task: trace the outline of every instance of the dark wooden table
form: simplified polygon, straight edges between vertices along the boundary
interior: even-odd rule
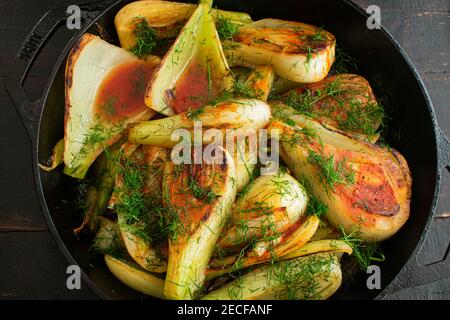
[[[27,136],[4,89],[5,76],[9,69],[11,61],[28,32],[46,10],[50,8],[85,2],[72,0],[0,0],[0,33],[1,37],[0,66],[0,248],[0,298],[19,299],[92,299],[96,296],[85,286],[80,290],[69,291],[66,287],[66,271],[67,263],[54,242],[40,211],[31,171],[31,146]],[[419,71],[432,98],[441,128],[450,136],[450,0],[355,0],[363,9],[372,4],[380,5],[382,23],[396,38],[411,58]],[[445,256],[445,251],[436,250],[436,243],[450,243],[450,219],[437,218],[435,222],[431,234],[420,258],[421,262],[428,263],[441,260]],[[450,299],[450,278],[441,281],[399,291],[388,298],[412,299]],[[44,71],[46,65],[38,63],[31,73],[31,79],[27,85],[32,97],[44,83],[47,75]],[[444,176],[441,198],[438,209],[438,214],[450,213],[450,173]]]

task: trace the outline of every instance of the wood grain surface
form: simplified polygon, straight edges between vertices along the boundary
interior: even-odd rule
[[[4,82],[12,60],[29,31],[46,11],[51,8],[86,2],[73,0],[7,0],[0,2],[0,32],[2,41],[0,55],[0,215],[0,299],[95,299],[95,295],[85,286],[80,290],[68,290],[66,286],[66,271],[67,263],[50,234],[40,210],[34,187],[31,166],[31,146],[25,131],[4,89]],[[381,9],[382,24],[394,36],[412,60],[423,79],[432,99],[437,114],[440,127],[450,137],[450,0],[353,0],[364,9],[376,3]],[[429,263],[442,260],[446,253],[447,247],[439,244],[450,244],[450,218],[436,218],[429,238],[419,258],[422,263]],[[441,281],[399,291],[387,298],[396,299],[450,299],[450,278]],[[25,85],[31,97],[38,97],[47,76],[46,71],[53,58],[50,51],[36,65],[31,72],[31,80]],[[438,215],[447,216],[450,212],[450,174],[445,174],[438,209]]]

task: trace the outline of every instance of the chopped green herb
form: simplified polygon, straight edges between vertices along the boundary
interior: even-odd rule
[[[379,123],[382,123],[386,116],[383,107],[377,102],[373,103],[369,103],[364,107],[362,107],[360,100],[355,99],[349,103],[349,108],[346,112],[345,117],[338,117],[337,120],[340,128],[344,130],[349,130],[360,131],[370,137],[374,135],[378,132],[377,128]]]
[[[328,206],[313,195],[311,182],[305,177],[307,176],[301,176],[298,180],[304,188],[308,196],[307,212],[306,210],[306,212],[308,216],[314,215],[320,218],[326,214],[328,210]]]
[[[327,38],[324,29],[323,31],[323,27],[320,27],[314,34],[310,35],[308,35],[308,39],[311,41],[316,42],[322,42],[327,40]]]
[[[285,143],[287,146],[291,148],[296,146],[300,144],[310,143],[314,139],[318,139],[317,132],[316,134],[315,130],[308,127],[298,128],[298,127],[290,134],[285,133],[281,136],[280,141],[281,142]]]
[[[108,116],[114,116],[117,112],[116,108],[117,96],[111,95],[109,95],[106,100],[101,106],[100,108],[106,112]]]
[[[268,283],[278,283],[282,284],[281,288],[276,294],[281,298],[287,297],[286,298],[291,300],[304,299],[321,299],[320,292],[317,291],[319,285],[319,278],[327,279],[331,271],[334,257],[331,254],[327,256],[323,255],[315,256],[313,255],[306,258],[294,259],[272,265],[268,271]]]
[[[336,54],[335,61],[332,67],[332,73],[339,74],[354,72],[358,71],[358,65],[359,61],[348,54],[344,49],[337,45],[336,46],[336,50],[335,48]]]
[[[217,19],[216,28],[219,35],[220,40],[224,41],[227,40],[232,40],[235,35],[239,32],[240,27],[239,25],[232,22],[231,19],[223,17],[224,16],[219,14]]]
[[[348,235],[341,226],[342,239],[339,239],[346,243],[352,248],[353,252],[352,257],[353,255],[361,268],[361,270],[366,271],[368,267],[373,261],[380,262],[385,261],[385,256],[381,251],[378,243],[367,243],[360,238],[360,233],[357,229]]]
[[[208,188],[204,188],[199,184],[197,180],[190,176],[188,182],[188,187],[192,194],[196,199],[202,200],[207,204],[211,204],[218,196],[212,189]]]
[[[366,94],[358,88],[344,88],[338,79],[327,84],[323,89],[312,90],[306,87],[302,92],[295,90],[290,91],[282,100],[285,104],[293,108],[299,113],[313,118],[326,117],[336,120],[338,128],[344,130],[350,130],[360,132],[370,137],[378,133],[379,124],[382,123],[386,117],[383,106],[377,102],[369,102],[364,105],[361,100],[356,97]]]
[[[157,36],[156,31],[148,25],[148,23],[145,19],[140,17],[136,17],[133,22],[135,28],[134,32],[136,36],[136,44],[129,49],[133,54],[142,59],[148,56],[158,47],[159,43]]]
[[[191,120],[197,120],[199,115],[203,113],[204,109],[202,106],[201,108],[193,109],[189,109],[187,112],[187,118]]]
[[[145,166],[138,163],[130,159],[125,159],[123,155],[119,155],[119,164],[117,165],[118,173],[123,178],[123,187],[121,187],[119,191],[121,195],[119,204],[118,205],[118,211],[124,215],[126,223],[130,225],[140,221],[147,214],[146,209],[144,195],[143,196]]]
[[[324,189],[328,193],[334,190],[336,184],[354,184],[354,171],[350,170],[352,169],[346,165],[346,160],[344,159],[336,162],[334,159],[334,155],[327,156],[322,154],[317,153],[310,149],[308,157],[308,161],[319,169],[319,179]]]

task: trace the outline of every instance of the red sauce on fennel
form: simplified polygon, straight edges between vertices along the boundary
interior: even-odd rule
[[[174,88],[166,90],[165,94],[165,98],[172,110],[177,114],[188,110],[194,110],[206,104],[217,94],[218,90],[213,85],[214,81],[211,78],[211,73],[206,65],[198,61],[194,60],[189,63],[176,83]]]
[[[144,99],[147,85],[154,70],[154,67],[142,61],[132,61],[123,63],[110,70],[101,83],[96,95],[95,102],[96,113],[105,119],[114,122],[118,122],[142,112],[148,108],[144,103]]]

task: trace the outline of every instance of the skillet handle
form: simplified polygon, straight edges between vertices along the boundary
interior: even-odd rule
[[[26,39],[22,44],[14,59],[12,66],[6,78],[5,83],[6,89],[10,98],[13,103],[20,118],[31,140],[35,139],[37,132],[36,127],[42,110],[43,100],[43,92],[41,92],[40,97],[33,102],[24,91],[24,84],[31,68],[34,64],[38,54],[41,50],[49,41],[57,30],[63,26],[64,34],[65,39],[70,39],[82,31],[83,27],[79,30],[75,29],[72,30],[66,27],[66,22],[68,17],[67,8],[58,8],[47,11],[29,33]],[[81,22],[83,26],[88,25],[94,19],[114,1],[111,0],[103,0],[103,1],[91,3],[79,6],[81,10]]]
[[[25,92],[23,86],[28,76],[29,71],[33,65],[37,55],[51,37],[52,35],[65,18],[65,14],[59,9],[47,11],[30,32],[18,52],[13,62],[12,67],[5,81],[7,91],[25,128],[30,138],[33,139],[36,133],[34,128],[39,116],[40,112],[41,97],[35,101],[31,101]]]

